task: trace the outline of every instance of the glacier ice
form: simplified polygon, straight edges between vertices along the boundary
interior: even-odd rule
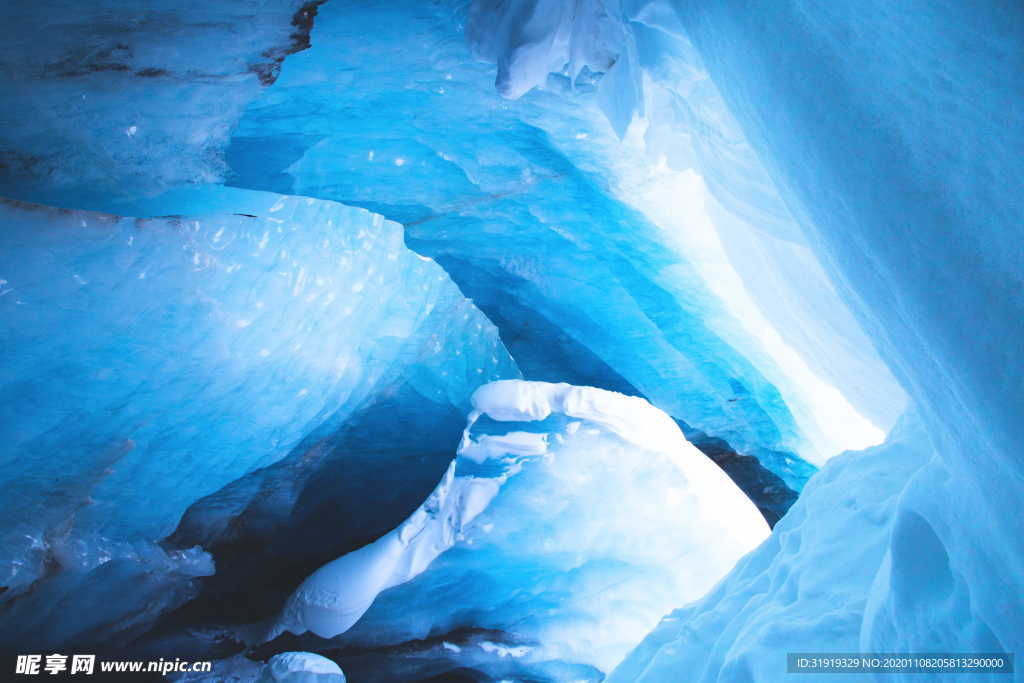
[[[788,651],[819,652],[861,652],[858,636],[877,571],[884,558],[905,483],[933,456],[919,422],[909,415],[884,445],[865,451],[846,453],[830,461],[808,484],[788,514],[777,525],[768,541],[742,560],[726,578],[698,602],[672,611],[608,678],[610,682],[668,680],[677,670],[689,671],[689,680],[778,680],[779,660]],[[978,652],[998,649],[991,640],[980,639],[972,644]],[[878,644],[883,652],[893,646]]]
[[[501,81],[503,64],[515,66],[509,79],[560,94],[566,89],[562,79],[578,80],[579,59],[569,42],[550,39],[537,29],[529,46],[525,35],[508,45],[508,17],[526,14],[556,34],[588,36],[589,50],[611,54],[613,67],[599,80],[597,98],[573,97],[574,115],[592,123],[598,106],[625,144],[602,143],[601,173],[611,179],[613,195],[645,215],[661,232],[657,240],[686,259],[737,322],[725,325],[717,314],[714,331],[749,356],[760,358],[756,366],[778,388],[808,442],[798,452],[817,465],[841,450],[878,444],[903,410],[906,397],[812,253],[790,205],[785,202],[727,107],[669,3],[579,3],[576,12],[560,14],[546,3],[492,3],[482,0],[472,3],[471,41],[479,55],[497,61]],[[533,121],[564,142],[573,135],[563,112],[557,119],[551,114],[536,116]],[[517,58],[515,53],[547,44],[546,60]],[[599,137],[590,130],[575,135],[595,140]],[[579,151],[565,151],[575,159]]]
[[[740,323],[755,305],[728,310],[710,280],[698,267],[708,254],[683,251],[677,233],[714,230],[696,220],[669,224],[636,197],[652,190],[625,169],[650,167],[608,129],[591,85],[579,84],[576,94],[557,89],[532,92],[512,103],[492,93],[493,69],[474,60],[456,26],[486,27],[488,14],[440,3],[326,3],[318,15],[311,48],[288,59],[277,82],[249,105],[233,135],[226,156],[234,186],[325,197],[371,209],[403,224],[411,247],[437,260],[496,325],[527,378],[570,382],[642,395],[692,428],[722,439],[741,452],[754,454],[796,490],[813,470],[804,460],[819,464],[842,449],[873,444],[890,425],[901,410],[900,391],[820,271],[804,306],[783,307],[770,292],[762,297],[789,317]],[[810,318],[850,338],[841,350],[822,351],[820,336],[804,332]],[[770,271],[814,268],[805,247],[781,245],[775,248],[785,262]],[[392,46],[403,41],[424,45],[429,59],[408,59],[397,69]],[[772,204],[743,210],[788,214],[774,194]],[[747,224],[732,225],[736,241],[747,240]],[[835,376],[858,389],[856,408],[845,397],[852,394]],[[794,365],[803,369],[799,382],[788,380]],[[344,158],[347,172],[340,176],[331,170]],[[609,25],[609,18],[594,16],[594,27]],[[405,17],[399,25],[387,19],[397,11]],[[356,76],[374,87],[358,87]]]
[[[892,499],[859,519],[829,500],[812,515],[818,488],[810,488],[771,540],[704,601],[668,619],[625,663],[612,680],[661,680],[682,669],[701,671],[694,680],[775,680],[767,653],[819,646],[847,651],[1016,650],[1022,633],[1019,601],[993,588],[993,568],[1013,586],[1021,575],[1017,468],[1007,460],[1018,444],[1022,412],[1019,352],[1005,340],[1020,338],[1022,261],[1018,237],[1023,205],[1011,187],[1021,180],[1020,147],[1021,37],[1024,20],[1020,9],[1001,2],[972,7],[918,3],[896,8],[880,3],[685,3],[655,1],[623,4],[624,43],[608,50],[652,56],[643,81],[654,93],[617,85],[607,117],[613,122],[641,96],[665,106],[645,109],[647,144],[671,142],[693,99],[692,74],[664,74],[685,64],[685,52],[695,47],[731,117],[748,137],[802,231],[795,239],[835,286],[903,386],[915,413],[879,450],[827,466],[813,481],[853,487],[855,510],[883,490]],[[743,169],[744,158],[735,156],[705,165],[719,203],[734,208],[737,182],[720,174]],[[762,274],[748,265],[767,258],[771,274],[793,257],[766,250],[762,238],[737,261],[748,277]],[[837,596],[838,611],[821,615],[821,604],[802,586],[834,579],[836,591],[852,590],[867,597]],[[801,563],[839,543],[843,529],[866,553]],[[842,345],[831,326],[807,322],[796,330],[829,349]],[[808,297],[797,294],[761,309],[777,317]],[[856,388],[856,365],[846,364],[836,386]],[[879,471],[877,459],[887,455],[895,475]],[[785,277],[798,286],[807,282],[791,272]]]
[[[233,4],[225,9],[259,25],[237,27],[274,48],[234,45],[224,51],[208,49],[220,26],[185,8],[147,8],[120,59],[130,66],[51,82],[36,72],[68,52],[103,53],[103,37],[86,32],[78,41],[56,43],[27,69],[8,73],[40,108],[81,89],[155,103],[177,115],[163,118],[136,154],[146,125],[124,138],[94,134],[95,145],[69,143],[89,129],[132,128],[115,106],[98,106],[59,121],[29,116],[16,120],[6,145],[15,155],[48,158],[39,135],[19,132],[25,126],[49,126],[61,165],[79,181],[95,171],[106,175],[83,190],[31,172],[6,191],[22,198],[145,216],[161,205],[167,213],[195,214],[196,194],[172,202],[149,198],[158,190],[225,178],[234,186],[328,198],[368,208],[405,225],[409,245],[439,262],[495,323],[525,373],[534,379],[577,382],[643,395],[699,433],[726,440],[731,448],[754,456],[797,491],[816,465],[843,449],[875,442],[900,412],[901,393],[803,245],[789,241],[798,230],[734,125],[730,128],[726,112],[692,54],[665,71],[664,78],[693,80],[686,104],[689,118],[673,118],[645,135],[667,141],[666,127],[699,130],[686,154],[676,135],[674,158],[686,155],[689,174],[636,175],[653,164],[609,130],[599,109],[615,78],[594,79],[630,35],[612,8],[585,2],[571,17],[551,1],[507,16],[485,4],[442,3],[425,9],[416,4],[335,2],[318,7],[311,48],[288,57],[271,87],[235,87],[227,98],[222,80],[202,81],[190,99],[208,116],[231,103],[232,110],[207,125],[198,125],[196,107],[167,107],[162,98],[183,93],[176,81],[133,76],[153,64],[194,73],[255,73],[252,63],[287,51],[293,4],[281,2],[254,19]],[[472,57],[500,56],[511,43],[530,49],[529,35],[545,35],[552,20],[560,29],[547,61],[513,59],[530,83],[548,77],[545,68],[567,55],[577,91],[570,99],[561,91],[529,93],[513,104],[487,92],[494,71]],[[397,69],[391,46],[405,39],[429,46],[430,60],[409,59]],[[128,153],[151,161],[150,171],[109,183],[111,168],[129,169],[131,162],[102,156]],[[532,11],[529,30],[498,45],[489,43],[495,11],[510,33]],[[149,32],[176,25],[190,49],[184,57]],[[753,181],[760,184],[721,209],[714,199]],[[24,9],[27,34],[47,29],[45,16]],[[796,269],[814,286],[792,288],[780,273]],[[819,328],[848,339],[840,348],[823,348]],[[110,9],[76,19],[87,25],[108,25]],[[195,144],[180,141],[181,129],[210,134]],[[653,74],[651,54],[636,52],[637,68]],[[463,141],[446,134],[452,125],[477,132]],[[686,218],[666,208],[685,192]],[[627,354],[616,341],[627,333],[635,347]],[[754,252],[772,258],[732,266]],[[351,87],[354,72],[375,87]],[[591,284],[585,296],[575,296],[575,283]],[[765,242],[761,250],[743,249],[750,240]],[[136,94],[141,82],[159,93]],[[345,174],[330,172],[344,158]],[[472,51],[459,30],[466,25]],[[667,108],[650,105],[651,117]]]
[[[545,84],[549,73],[567,70],[571,79],[576,80],[584,69],[597,73],[609,71],[621,56],[614,48],[622,42],[623,27],[609,15],[601,2],[567,4],[556,0],[543,0],[533,3],[509,2],[474,2],[471,6],[466,29],[467,40],[476,58],[498,63],[494,87],[505,97],[518,98],[533,88]]]
[[[902,483],[884,556],[875,572],[865,616],[850,635],[865,649],[968,651],[986,644],[1007,652],[1021,649],[1022,622],[1018,590],[1022,566],[1018,465],[1014,461],[1024,423],[1018,348],[1005,340],[1020,338],[1024,319],[1020,285],[1024,264],[1017,230],[1024,207],[1013,187],[1024,177],[1017,149],[1021,144],[1020,108],[1023,14],[1018,7],[991,3],[976,7],[914,3],[903,14],[881,4],[837,3],[814,11],[804,2],[747,13],[728,2],[716,6],[691,6],[681,16],[738,119],[758,143],[774,176],[805,212],[809,240],[833,279],[849,288],[848,300],[911,397],[933,456]],[[793,39],[766,44],[764,25],[787,26]],[[776,64],[800,65],[804,78],[785,79]],[[842,35],[844,40],[821,43],[820,35]],[[940,59],[948,71],[924,68]],[[827,517],[804,525],[831,523]]]
[[[425,402],[465,410],[471,389],[491,379],[519,376],[492,325],[466,300],[436,264],[405,249],[399,227],[365,211],[318,200],[253,193],[234,193],[237,212],[192,218],[128,218],[4,201],[0,259],[4,348],[8,349],[0,380],[11,401],[4,402],[5,452],[0,474],[11,503],[2,510],[5,597],[33,590],[59,566],[89,577],[114,570],[113,558],[138,555],[138,566],[190,577],[213,573],[211,568],[182,570],[170,559],[160,550],[138,551],[122,544],[157,540],[171,531],[188,505],[238,478],[328,436],[364,403],[403,384],[415,388]],[[40,631],[21,630],[45,642],[63,632],[59,622],[40,619]]]
[[[308,32],[319,3],[296,0],[261,1],[258,10],[246,2],[220,2],[215,8],[204,3],[115,0],[86,4],[65,0],[43,3],[7,3],[0,27],[0,80],[6,93],[0,129],[0,157],[5,171],[0,179],[0,195],[59,206],[98,209],[103,197],[127,197],[157,193],[165,189],[202,180],[213,183],[223,179],[226,169],[222,153],[246,104],[277,76],[283,58],[308,45]]]
[[[114,541],[94,533],[42,540],[29,539],[33,545],[27,552],[6,538],[5,560],[15,565],[16,575],[7,578],[12,589],[3,608],[4,619],[0,627],[0,648],[5,651],[32,646],[57,646],[73,643],[80,647],[98,648],[129,642],[152,627],[162,615],[195,598],[199,593],[199,579],[214,574],[214,559],[199,547],[166,551],[148,541]],[[44,573],[26,587],[17,583],[26,580],[25,573],[38,570],[23,559],[27,553],[45,554]],[[28,567],[17,567],[23,561]]]
[[[347,674],[351,680],[679,680],[776,680],[790,650],[1021,650],[1020,494],[1022,285],[1024,12],[1012,2],[685,2],[681,0],[279,0],[207,3],[43,0],[0,7],[0,218],[1,403],[0,648],[113,648],[141,656],[216,659],[216,674],[248,680]],[[731,475],[776,528],[770,535],[750,503],[700,451]]]
[[[337,663],[323,656],[307,652],[287,652],[276,655],[269,660],[264,667],[262,675],[259,681],[269,683],[345,683],[346,678]]]
[[[699,597],[769,533],[758,511],[725,474],[685,440],[674,420],[642,399],[595,388],[505,379],[478,387],[459,453],[427,500],[403,523],[379,539],[318,569],[295,591],[264,640],[286,630],[299,634],[308,631],[360,647],[394,645],[463,629],[498,631],[515,646],[481,642],[476,646],[500,659],[512,657],[525,663],[570,663],[608,672],[672,605]]]

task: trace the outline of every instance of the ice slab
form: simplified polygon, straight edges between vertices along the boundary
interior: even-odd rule
[[[404,381],[426,400],[465,411],[471,390],[490,379],[519,375],[494,329],[437,264],[406,249],[400,227],[364,210],[311,199],[261,194],[247,197],[242,212],[191,218],[136,219],[5,201],[0,206],[4,230],[0,234],[0,336],[7,351],[0,378],[6,399],[0,406],[5,433],[0,478],[11,497],[1,513],[4,531],[2,583],[14,591],[43,574],[49,554],[67,538],[93,534],[121,540],[157,539],[170,532],[188,505],[247,473],[281,459],[304,440],[326,437],[378,390]]]

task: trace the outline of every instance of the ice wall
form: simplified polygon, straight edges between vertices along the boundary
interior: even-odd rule
[[[210,622],[223,625],[253,622],[276,614],[293,588],[318,567],[381,536],[397,526],[423,502],[450,463],[465,425],[464,408],[447,403],[435,403],[403,379],[387,387],[349,416],[337,430],[323,438],[307,440],[279,462],[253,472],[191,505],[166,544],[170,549],[188,549],[198,544],[217,557],[217,573],[203,582],[203,592],[177,617],[176,622],[192,625]],[[253,566],[264,567],[264,571],[252,572]]]
[[[879,440],[902,406],[901,396],[803,245],[792,241],[793,222],[727,117],[692,51],[673,61],[633,50],[630,83],[644,73],[691,86],[686,100],[648,111],[679,113],[619,143],[628,123],[612,127],[608,84],[619,80],[625,60],[601,77],[641,24],[624,25],[614,10],[584,3],[570,16],[556,3],[538,3],[535,14],[501,15],[500,41],[489,40],[492,15],[484,5],[332,1],[326,4],[221,5],[216,9],[151,2],[55,12],[42,6],[11,11],[9,48],[0,53],[0,74],[13,94],[0,144],[9,158],[0,190],[15,198],[130,215],[195,214],[197,197],[174,193],[226,179],[239,187],[327,198],[368,208],[403,224],[411,247],[437,260],[495,324],[525,373],[536,379],[577,382],[645,396],[696,431],[726,440],[731,448],[754,456],[796,490],[814,468],[836,452]],[[512,103],[490,92],[493,69],[473,58],[533,49],[532,37],[545,35],[555,25],[558,35],[542,49],[550,58],[516,58],[507,65],[510,77],[547,84]],[[644,136],[673,161],[670,167],[635,142]],[[821,343],[821,325],[847,340],[841,348]],[[546,74],[564,55],[572,64],[567,77]],[[793,287],[779,274],[797,268],[808,286]],[[750,262],[750,241],[764,242],[765,262]],[[674,126],[693,137],[688,145],[663,133]],[[421,50],[394,52],[395,44],[417,44]],[[662,87],[662,99],[684,90]]]
[[[190,503],[253,471],[331,435],[360,407],[400,385],[416,392],[423,403],[463,411],[473,388],[489,380],[519,375],[492,326],[436,264],[405,249],[400,227],[366,211],[313,199],[233,192],[236,213],[190,218],[135,219],[6,201],[2,203],[0,334],[7,353],[0,377],[6,399],[0,406],[5,432],[0,478],[9,497],[2,514],[5,599],[10,599],[58,570],[113,571],[106,561],[118,557],[173,566],[188,546],[163,559],[163,551],[131,546],[167,535]],[[213,573],[208,557],[198,567],[190,576]],[[19,625],[20,637],[45,637]],[[41,630],[55,625],[41,618]]]
[[[1018,510],[1023,404],[1019,339],[1024,331],[1023,258],[1020,237],[1024,204],[1018,189],[1024,177],[1019,149],[1024,145],[1020,100],[1024,87],[1024,9],[1011,3],[912,3],[895,8],[884,3],[778,3],[752,10],[729,3],[678,5],[680,15],[735,114],[755,142],[788,198],[803,208],[810,241],[914,401],[934,456],[902,488],[884,558],[876,573],[863,622],[856,624],[862,648],[969,650],[993,643],[1006,652],[1021,649],[1022,521]],[[767,39],[784,31],[787,40]]]
[[[0,192],[22,200],[112,212],[115,216],[4,202],[0,281],[4,452],[0,480],[14,502],[3,509],[3,643],[124,641],[175,609],[149,644],[176,647],[220,613],[229,621],[263,617],[308,570],[384,534],[419,503],[449,459],[444,440],[474,387],[498,376],[567,381],[644,396],[688,430],[758,458],[794,488],[837,452],[878,442],[910,402],[912,411],[885,446],[829,464],[777,533],[707,597],[661,625],[614,676],[655,679],[698,666],[705,681],[727,676],[772,680],[764,658],[798,640],[841,649],[1020,649],[1021,520],[1016,504],[1020,483],[1022,282],[1022,11],[1011,3],[746,2],[692,3],[670,0],[490,2],[333,1],[326,3],[217,3],[15,3],[3,9],[0,73],[7,97],[0,111]],[[472,584],[475,570],[524,547],[507,538],[480,555],[450,536],[453,546],[413,580],[384,591],[364,617],[395,638],[362,661],[387,658],[424,633],[423,652],[514,676],[523,657],[572,665],[544,675],[590,679],[614,664],[610,655],[552,653],[587,629],[537,617],[518,639],[487,589],[467,621],[416,591],[443,587],[442,566]],[[646,618],[692,597],[628,594]],[[520,452],[524,469],[514,479],[558,499],[536,476],[547,461]],[[530,547],[540,587],[562,559]],[[539,515],[507,510],[499,520],[537,532]],[[657,510],[649,527],[667,539],[678,532]],[[856,557],[840,546],[839,533],[864,540]],[[395,627],[408,604],[417,609],[412,631]],[[469,621],[491,631],[435,633]],[[635,555],[660,566],[665,559],[654,546]],[[566,441],[557,464],[583,457]],[[596,449],[619,443],[604,424]],[[254,578],[246,560],[263,560],[267,570]],[[220,181],[276,196],[227,190]]]
[[[785,676],[786,652],[860,652],[859,634],[879,566],[884,562],[905,483],[933,456],[928,438],[915,418],[909,415],[884,445],[862,452],[849,452],[832,460],[810,481],[801,496],[765,543],[739,562],[734,570],[702,599],[669,613],[608,679],[610,683],[672,681],[684,670],[689,681],[776,681]],[[998,643],[982,630],[972,646],[985,651],[998,650]],[[892,643],[866,644],[866,651],[896,651]],[[901,578],[926,586],[931,577],[908,574]],[[977,628],[965,614],[966,628]],[[854,680],[871,678],[853,675]]]
[[[579,3],[575,13],[563,3],[504,3],[509,15],[450,2],[436,5],[332,2],[320,9],[311,49],[289,58],[278,81],[247,108],[227,150],[233,185],[326,197],[372,209],[405,225],[411,247],[436,259],[494,322],[527,376],[538,380],[565,380],[643,395],[685,423],[759,457],[797,489],[811,470],[791,454],[818,464],[843,449],[879,442],[902,408],[902,394],[803,243],[792,239],[798,230],[690,50],[666,67],[658,55],[634,55],[637,67],[689,85],[678,116],[648,133],[652,148],[672,152],[672,168],[632,138],[624,145],[608,122],[607,83],[620,68],[599,79],[623,39],[633,35],[596,4]],[[509,56],[508,77],[524,84],[543,80],[547,86],[511,101],[489,92],[494,71],[473,58],[504,55],[511,44],[535,57]],[[692,140],[660,145],[670,124],[680,124]],[[548,77],[549,67],[563,58],[573,63],[569,76]],[[393,53],[397,43],[419,45],[428,59]],[[751,240],[766,244],[761,261],[744,255]],[[793,287],[785,273],[801,271],[805,287]],[[501,24],[497,37],[488,42],[489,20]],[[824,341],[837,335],[847,340],[838,348]],[[740,197],[709,190],[727,187]],[[463,23],[474,51],[464,45]]]
[[[507,97],[518,97],[532,88],[558,93],[574,87],[573,103],[582,109],[597,107],[623,142],[602,153],[603,175],[612,178],[612,193],[637,209],[662,230],[662,242],[686,258],[747,336],[732,337],[781,391],[799,423],[817,446],[819,462],[838,451],[878,443],[900,414],[906,398],[812,252],[801,227],[718,90],[670,4],[654,2],[577,2],[574,11],[561,11],[561,3],[501,3],[478,0],[471,5],[467,37],[476,56],[497,62],[496,89]],[[599,71],[595,98],[581,97],[596,75]]]
[[[1020,161],[1024,12],[1011,3],[827,3],[692,3],[655,1],[604,7],[623,24],[619,45],[604,48],[622,55],[602,80],[606,114],[628,139],[628,121],[642,114],[649,147],[694,137],[688,126],[719,110],[693,110],[693,102],[726,104],[731,115],[716,130],[742,129],[801,231],[778,231],[778,221],[760,220],[772,239],[757,239],[733,262],[746,278],[762,276],[749,266],[766,263],[769,294],[788,293],[760,310],[774,321],[788,319],[804,305],[815,311],[828,299],[808,284],[828,279],[907,392],[917,414],[881,449],[829,464],[765,546],[704,601],[668,619],[614,676],[614,680],[660,680],[697,667],[700,680],[778,678],[766,656],[816,643],[823,649],[911,651],[1018,650],[1022,631],[1020,600],[993,586],[1021,577],[1021,520],[1016,511],[1020,468],[1015,458],[1024,413],[1018,340],[1022,330],[1024,253],[1020,247],[1022,165]],[[728,246],[738,207],[765,208],[763,189],[749,183],[749,150],[720,142],[696,145],[720,207],[735,213],[722,224]],[[838,386],[864,404],[864,386],[861,361],[829,314],[820,322],[798,313],[797,347],[818,346],[817,358],[838,348],[840,363],[828,362]],[[567,45],[542,34],[529,40],[561,47],[560,57],[537,60],[517,41],[498,61],[501,88],[503,63],[535,72],[508,79],[541,85],[537,72],[572,61]],[[722,96],[717,100],[674,73],[692,45]],[[863,517],[817,502],[832,481],[852,488]],[[477,2],[496,17],[490,29],[499,46],[507,44],[503,18],[513,5]],[[838,540],[837,528],[863,543],[864,554],[853,557],[828,552]],[[841,612],[822,616],[815,586],[824,582]],[[870,399],[893,415],[894,405],[881,396]],[[854,565],[871,583],[846,574]],[[893,460],[888,472],[877,465],[882,456]],[[785,272],[795,260],[817,259]],[[832,559],[813,562],[820,551]]]
[[[405,225],[411,247],[436,259],[497,326],[527,378],[574,382],[641,394],[688,425],[724,439],[741,452],[755,454],[797,489],[811,470],[793,454],[817,463],[851,445],[862,445],[865,432],[837,435],[817,424],[818,404],[831,404],[788,380],[781,361],[767,352],[717,290],[697,263],[703,256],[681,249],[678,235],[702,227],[695,221],[661,225],[640,210],[648,203],[637,178],[627,177],[625,168],[651,168],[653,164],[619,141],[601,113],[598,88],[583,76],[574,95],[565,82],[553,92],[532,92],[512,103],[492,92],[493,69],[473,59],[460,26],[472,18],[460,3],[330,2],[318,12],[312,48],[289,58],[278,81],[249,106],[227,149],[232,184],[328,198],[369,208]],[[827,425],[858,424],[859,414],[834,388],[841,404]],[[428,57],[406,59],[394,53],[394,44],[417,44]],[[861,423],[874,439],[882,433]]]

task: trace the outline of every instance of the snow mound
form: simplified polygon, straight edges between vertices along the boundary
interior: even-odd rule
[[[563,662],[592,665],[607,672],[672,605],[699,598],[745,554],[767,537],[768,527],[754,506],[721,470],[685,440],[672,419],[642,399],[588,387],[515,380],[486,384],[473,393],[473,407],[458,455],[433,493],[409,519],[384,537],[317,570],[296,590],[268,638],[283,630],[314,633],[355,645],[390,645],[464,628],[496,630],[510,635],[518,645],[488,650],[497,659],[520,658],[525,662]]]

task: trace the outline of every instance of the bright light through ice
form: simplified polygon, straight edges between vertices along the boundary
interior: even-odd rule
[[[731,315],[760,346],[776,367],[766,364],[761,370],[783,393],[791,411],[810,442],[810,450],[800,454],[818,465],[844,450],[858,450],[882,443],[886,433],[862,415],[838,389],[815,374],[804,359],[783,339],[752,298],[728,257],[705,203],[708,191],[702,177],[692,170],[677,171],[670,169],[663,159],[644,168],[622,164],[619,170],[622,188],[620,194],[663,230],[667,239],[696,270]],[[635,126],[625,142],[637,145],[641,126]],[[728,336],[730,331],[723,329],[719,333]]]

